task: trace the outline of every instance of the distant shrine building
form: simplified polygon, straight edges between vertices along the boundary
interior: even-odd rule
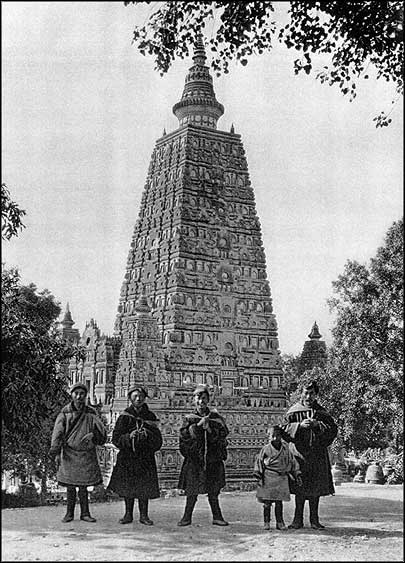
[[[148,405],[159,417],[164,443],[157,457],[161,487],[176,486],[182,460],[178,447],[178,437],[183,418],[192,408],[192,391],[197,383],[206,383],[211,391],[211,403],[225,418],[230,429],[227,466],[227,483],[251,480],[254,457],[265,442],[267,426],[282,420],[287,403],[281,387],[282,371],[276,321],[273,309],[260,225],[240,134],[217,130],[217,122],[225,110],[216,99],[201,36],[194,47],[193,63],[186,77],[182,98],[172,109],[180,123],[178,129],[158,139],[152,155],[138,217],[133,234],[120,296],[114,337],[102,336],[94,320],[88,324],[81,339],[69,323],[66,327],[72,338],[86,347],[87,358],[78,363],[73,359],[68,367],[71,380],[87,381],[90,392],[90,400],[101,404],[111,430],[120,412],[128,406],[127,391],[132,386],[138,384],[147,388],[149,394]],[[101,460],[107,482],[114,462],[115,448],[109,444],[102,453]]]
[[[319,331],[318,325],[315,320],[310,333],[308,336],[309,340],[304,343],[303,349],[299,359],[298,372],[301,376],[304,372],[312,370],[315,366],[320,368],[325,367],[327,359],[327,350],[325,341],[321,340],[322,336]]]

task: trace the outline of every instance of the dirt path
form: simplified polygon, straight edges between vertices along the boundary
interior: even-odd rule
[[[150,502],[150,515],[155,522],[153,527],[142,526],[135,518],[134,523],[124,526],[117,523],[123,512],[123,503],[117,502],[91,505],[92,513],[99,520],[94,525],[76,520],[67,524],[60,523],[65,507],[46,507],[2,510],[2,561],[403,561],[403,486],[354,485],[350,483],[337,487],[336,496],[321,499],[320,517],[328,529],[317,532],[307,527],[301,530],[276,531],[272,520],[272,531],[263,531],[261,507],[256,501],[254,492],[234,493],[223,493],[221,497],[224,516],[229,520],[230,526],[222,528],[212,525],[207,499],[201,495],[196,506],[192,527],[179,528],[175,525],[182,513],[185,497],[164,498]],[[283,504],[286,523],[292,521],[293,501]]]

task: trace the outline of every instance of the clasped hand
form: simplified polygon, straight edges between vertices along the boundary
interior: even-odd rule
[[[209,425],[208,416],[204,416],[206,417],[202,417],[200,421],[197,424],[197,426],[199,426],[203,428],[204,430],[208,430],[209,429]]]
[[[135,429],[130,432],[130,438],[138,437],[139,438],[143,435],[143,431],[140,431],[139,429]]]
[[[304,428],[315,428],[319,425],[318,421],[313,419],[307,418],[308,419],[304,419],[300,424],[301,427]]]

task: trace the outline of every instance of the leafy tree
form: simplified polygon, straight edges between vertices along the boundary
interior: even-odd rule
[[[300,379],[299,374],[299,368],[300,356],[295,356],[291,354],[283,354],[281,358],[283,367],[283,375],[282,388],[286,395],[288,401],[292,405],[291,399],[292,395],[296,392]]]
[[[328,354],[328,364],[325,370],[320,371],[319,380],[332,411],[338,421],[346,445],[358,451],[371,447],[386,447],[391,445],[398,449],[403,437],[403,262],[403,218],[393,224],[387,233],[384,244],[372,259],[368,267],[353,261],[348,261],[343,272],[333,284],[335,296],[329,300],[330,309],[336,314],[336,321],[332,332],[334,340]]]
[[[207,41],[213,54],[212,67],[217,73],[228,72],[230,62],[235,59],[245,66],[250,55],[270,51],[274,43],[278,41],[300,52],[300,57],[294,61],[295,74],[302,72],[309,74],[313,71],[313,56],[320,54],[331,54],[331,64],[317,73],[317,78],[330,85],[337,85],[344,95],[349,95],[350,101],[355,98],[359,78],[368,79],[369,66],[376,69],[377,77],[394,82],[397,98],[403,93],[403,3],[398,1],[340,2],[335,0],[322,2],[316,1],[290,1],[288,8],[288,23],[282,23],[275,10],[276,2],[266,1],[238,2],[190,2],[174,1],[153,3],[155,8],[148,16],[144,25],[135,27],[133,38],[141,53],[155,57],[156,69],[162,74],[166,73],[175,58],[187,56],[198,32],[212,28],[212,37]],[[390,112],[383,112],[375,118],[377,127],[387,126],[391,121]],[[123,4],[151,4],[151,2],[127,1]]]
[[[45,495],[47,474],[56,470],[47,454],[54,420],[61,407],[69,398],[65,376],[61,367],[73,355],[80,355],[81,351],[64,340],[58,330],[56,321],[61,311],[59,304],[48,290],[38,292],[35,284],[21,285],[18,270],[2,268],[1,312],[2,354],[1,386],[2,390],[2,471],[10,470],[19,475],[31,474],[34,469],[39,471],[43,481],[42,494]],[[3,183],[2,188],[2,237],[7,240],[16,235],[22,227],[21,216],[25,213],[11,200],[9,191]]]
[[[1,186],[1,219],[2,225],[1,227],[3,240],[10,240],[13,236],[17,236],[19,231],[23,229],[25,226],[22,222],[22,218],[25,214],[25,210],[21,210],[17,204],[11,200],[11,196],[6,184],[2,183]]]
[[[68,401],[67,382],[61,367],[75,352],[58,331],[56,320],[60,313],[60,307],[49,290],[37,291],[35,284],[21,285],[17,270],[2,270],[2,370],[1,374],[2,394],[2,464],[3,470],[11,469],[24,472],[28,466],[31,472],[33,468],[40,467],[46,475],[48,468],[47,452],[49,448],[53,422],[62,405]]]

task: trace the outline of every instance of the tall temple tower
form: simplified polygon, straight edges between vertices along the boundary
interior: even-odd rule
[[[217,123],[225,108],[216,99],[201,35],[194,46],[193,64],[186,77],[183,95],[172,109],[179,121],[178,129],[158,139],[152,155],[138,217],[134,230],[120,296],[115,332],[122,342],[115,384],[114,408],[117,413],[127,406],[127,391],[134,383],[148,387],[150,407],[159,414],[165,445],[158,457],[159,471],[166,477],[175,479],[181,460],[178,450],[178,428],[185,412],[190,410],[191,389],[198,383],[206,383],[211,388],[213,401],[224,415],[231,430],[227,474],[237,478],[250,475],[254,456],[265,441],[267,424],[281,419],[285,406],[285,398],[281,388],[282,373],[276,321],[273,309],[260,227],[244,149],[239,134],[217,130]]]

